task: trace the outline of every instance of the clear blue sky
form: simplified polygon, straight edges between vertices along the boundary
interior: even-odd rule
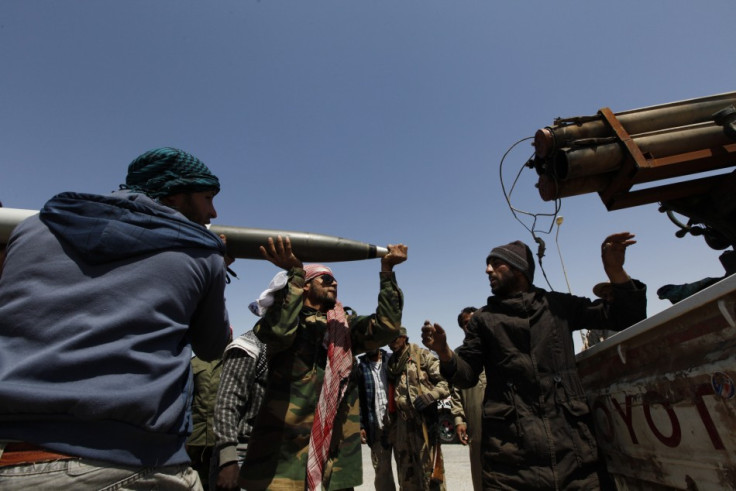
[[[396,269],[406,297],[404,320],[412,340],[419,342],[419,328],[426,318],[450,328],[450,345],[459,345],[462,339],[454,321],[461,307],[483,304],[490,291],[483,263],[491,247],[517,239],[532,242],[531,236],[509,211],[499,182],[499,161],[509,146],[562,116],[591,115],[604,106],[619,111],[731,91],[736,83],[736,44],[733,37],[734,5],[732,1],[494,1],[490,0],[354,1],[219,0],[215,2],[130,0],[66,1],[3,0],[0,4],[0,197],[6,207],[39,209],[50,196],[66,190],[107,193],[124,181],[127,164],[141,152],[159,146],[176,146],[199,156],[220,178],[224,187],[216,200],[218,224],[319,232],[379,244],[403,242],[409,245],[409,261]],[[589,296],[592,285],[604,279],[598,248],[606,234],[629,230],[640,241],[628,253],[626,269],[649,285],[649,315],[669,306],[654,294],[659,286],[724,274],[715,253],[698,238],[676,239],[674,226],[652,205],[608,213],[596,194],[564,200],[561,212],[565,222],[548,237],[544,267],[553,289],[567,291],[561,256],[572,293]],[[228,287],[227,298],[235,333],[243,333],[257,320],[246,308],[278,270],[265,261],[241,260],[232,265],[241,277]],[[339,299],[363,314],[375,309],[379,262],[331,263],[339,282]],[[533,171],[525,170],[511,198],[518,207],[537,213],[553,210],[535,191]],[[533,150],[526,142],[511,152],[504,165],[507,186]],[[536,283],[548,289],[538,267]]]

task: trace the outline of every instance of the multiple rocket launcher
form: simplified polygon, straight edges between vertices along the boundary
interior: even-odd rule
[[[716,95],[616,113],[607,108],[601,109],[596,115],[555,120],[554,125],[537,130],[534,140],[535,154],[526,164],[536,170],[539,177],[536,185],[543,200],[548,201],[597,191],[608,211],[659,202],[661,212],[666,212],[681,229],[678,236],[688,233],[704,236],[708,245],[717,250],[736,245],[736,173],[732,170],[736,165],[736,92]],[[684,225],[673,219],[672,212],[688,217],[688,224]],[[716,173],[727,168],[729,173]],[[697,178],[689,177],[695,174],[703,174]]]
[[[376,258],[385,256],[388,252],[386,248],[362,242],[334,236],[303,232],[228,226],[213,226],[209,229],[216,234],[225,234],[227,238],[227,248],[229,256],[242,259],[262,259],[258,246],[266,245],[268,237],[275,238],[279,235],[290,238],[293,251],[301,260],[311,262],[333,262],[358,260]],[[11,232],[19,222],[39,212],[33,210],[0,208],[0,245],[7,243]]]
[[[736,91],[723,94],[637,109],[613,114],[609,108],[602,108],[596,116],[556,119],[554,125],[537,130],[534,140],[535,154],[529,165],[534,167],[539,175],[538,190],[545,201],[598,191],[609,210],[617,209],[687,196],[689,186],[669,187],[657,187],[652,190],[630,191],[634,185],[735,166],[736,140],[728,136],[729,124],[728,115],[719,113],[736,105]],[[733,131],[733,113],[730,120],[730,131]]]

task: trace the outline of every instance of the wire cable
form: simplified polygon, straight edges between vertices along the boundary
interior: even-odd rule
[[[531,235],[538,246],[537,255],[540,269],[550,290],[555,291],[550,283],[543,265],[542,258],[544,257],[546,246],[543,239],[536,234],[539,233],[550,234],[556,218],[561,208],[561,201],[558,197],[555,201],[553,213],[534,213],[516,208],[511,204],[511,195],[520,177],[524,167],[532,167],[531,163],[534,157],[534,152],[530,157],[521,167],[518,172],[509,191],[506,190],[503,175],[503,170],[504,162],[509,153],[518,145],[525,141],[534,139],[532,137],[526,137],[514,143],[503,155],[499,165],[499,174],[502,191],[505,199],[514,217]],[[542,229],[537,229],[537,222],[540,217],[551,217],[551,222],[549,227],[546,231]],[[531,228],[521,219],[519,215],[528,215],[532,220]]]
[[[499,165],[499,172],[501,188],[505,199],[514,217],[531,235],[538,246],[537,256],[540,269],[548,286],[551,291],[555,291],[550,283],[543,265],[543,258],[545,254],[546,246],[544,240],[536,234],[539,233],[551,234],[552,228],[556,223],[557,227],[555,238],[555,244],[557,248],[565,280],[569,293],[572,294],[560,246],[558,241],[560,226],[565,218],[559,215],[561,209],[561,199],[557,197],[554,201],[554,209],[553,213],[534,213],[518,209],[511,204],[511,195],[520,177],[524,167],[533,167],[532,163],[535,156],[534,152],[530,157],[522,166],[517,174],[509,191],[507,192],[503,177],[503,168],[504,162],[509,153],[518,145],[523,142],[534,138],[532,137],[526,137],[513,144],[503,155]],[[537,229],[537,221],[539,217],[551,217],[551,222],[549,227],[546,231]],[[589,348],[589,330],[579,330],[583,349]],[[530,227],[521,219],[519,215],[526,215],[532,217],[532,225]]]
[[[563,273],[568,289],[568,293],[572,294],[571,288],[569,282],[568,277],[561,250],[558,240],[559,236],[560,227],[564,220],[564,216],[558,216],[555,220],[557,227],[557,231],[555,237],[555,242],[558,252]],[[589,342],[590,330],[588,329],[584,330],[582,329],[579,331],[580,335],[583,349],[587,349],[589,346]]]
[[[558,240],[559,235],[560,227],[564,220],[564,216],[558,216],[555,221],[557,225],[557,231],[555,237],[555,242],[560,260],[563,273],[568,289],[568,293],[572,294],[572,293],[567,274],[566,269]]]

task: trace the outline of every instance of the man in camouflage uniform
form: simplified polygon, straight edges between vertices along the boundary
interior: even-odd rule
[[[263,405],[255,423],[246,459],[241,471],[240,486],[251,491],[263,490],[350,489],[362,483],[362,465],[356,361],[354,355],[383,346],[396,336],[400,328],[403,303],[403,295],[396,282],[393,267],[407,259],[407,248],[403,245],[388,245],[389,253],[381,259],[380,289],[376,314],[370,316],[340,315],[343,308],[337,300],[337,282],[328,267],[317,265],[305,265],[292,253],[289,239],[269,239],[267,247],[260,247],[265,258],[288,272],[286,286],[273,292],[273,302],[253,330],[267,346],[269,378]],[[339,397],[328,399],[332,403],[323,405],[323,396],[335,386],[339,382]],[[323,411],[332,415],[322,419]]]
[[[444,468],[441,457],[438,422],[437,401],[450,396],[449,385],[441,375],[439,361],[427,350],[415,344],[409,343],[406,328],[401,326],[400,335],[388,345],[393,351],[388,367],[390,390],[389,409],[390,419],[389,440],[393,446],[397,465],[397,471],[400,488],[404,491],[444,490]],[[435,466],[440,474],[433,477]]]

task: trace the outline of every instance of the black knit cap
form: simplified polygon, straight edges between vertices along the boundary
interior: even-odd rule
[[[508,244],[494,248],[488,255],[487,260],[491,258],[496,258],[505,262],[514,268],[522,272],[528,280],[530,285],[533,284],[535,265],[533,254],[528,246],[524,243],[518,240]]]

